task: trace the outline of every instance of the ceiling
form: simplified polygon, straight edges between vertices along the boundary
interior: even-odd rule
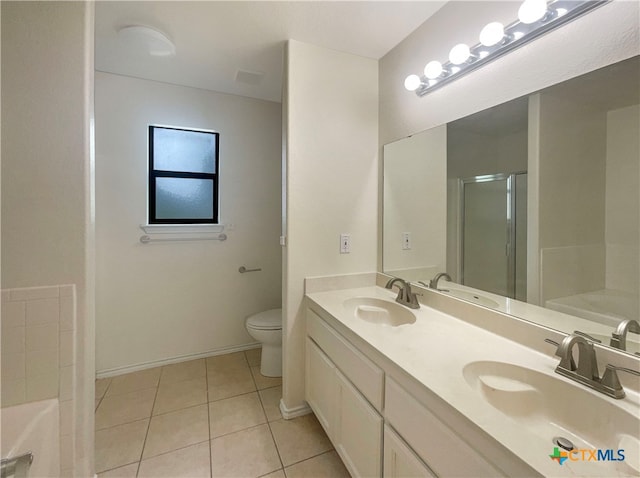
[[[281,98],[284,44],[288,38],[373,59],[380,59],[440,8],[446,1],[163,1],[96,1],[95,50],[95,70],[279,102]],[[127,44],[117,33],[120,28],[132,25],[145,25],[161,31],[175,43],[176,56],[152,56]]]

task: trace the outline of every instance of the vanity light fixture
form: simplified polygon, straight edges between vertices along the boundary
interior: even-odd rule
[[[405,88],[421,97],[490,62],[509,52],[514,50],[600,6],[610,2],[612,0],[553,0],[548,3],[544,0],[525,0],[518,10],[518,19],[506,26],[498,22],[491,22],[481,30],[479,43],[471,47],[465,44],[458,44],[451,49],[448,61],[443,64],[435,60],[428,62],[421,77],[414,74],[407,77],[405,81]]]

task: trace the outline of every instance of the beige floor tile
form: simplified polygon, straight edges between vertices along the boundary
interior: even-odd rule
[[[198,359],[169,365],[167,365],[162,367],[160,382],[160,384],[171,383],[199,378],[204,378],[206,375],[205,359]]]
[[[208,440],[209,436],[208,414],[207,405],[193,407],[152,417],[143,455],[144,459]]]
[[[112,379],[110,378],[105,378],[103,379],[99,379],[95,381],[95,398],[102,398],[106,392],[110,384]]]
[[[209,440],[202,443],[184,448],[148,459],[142,460],[137,478],[207,478],[211,477],[210,459],[210,449]]]
[[[207,372],[218,371],[235,370],[245,368],[249,366],[244,352],[238,352],[215,356],[206,358],[206,364]]]
[[[110,396],[105,396],[101,401],[96,412],[95,419],[95,428],[98,430],[150,417],[156,394],[156,388],[142,390]]]
[[[157,387],[161,371],[161,367],[156,367],[156,368],[144,370],[114,377],[113,377],[110,385],[106,393],[107,396],[135,391],[150,388]]]
[[[153,415],[161,414],[193,406],[207,403],[207,386],[206,377],[204,376],[198,378],[176,382],[165,382],[161,379],[157,395],[153,409]]]
[[[265,423],[267,421],[260,401],[257,392],[247,394],[238,396],[209,403],[209,413],[211,438],[217,437]]]
[[[97,474],[98,478],[136,478],[139,463],[137,462],[132,464],[107,471]]]
[[[282,397],[282,387],[280,386],[258,391],[268,422],[278,420],[283,418],[280,409],[280,401]]]
[[[256,349],[251,349],[244,352],[248,363],[251,367],[255,366],[259,366],[261,362],[261,355],[262,349],[260,348],[254,348]]]
[[[275,471],[266,475],[264,475],[260,478],[286,478],[285,474],[283,470],[279,470]]]
[[[287,478],[306,478],[310,477],[319,478],[350,478],[350,475],[336,451],[334,450],[295,464],[285,469]]]
[[[100,472],[113,469],[139,461],[142,453],[145,437],[149,423],[149,419],[138,421],[101,430],[96,431],[95,436],[95,464],[96,472]]]
[[[260,426],[227,435],[211,440],[212,473],[214,477],[232,477],[255,478],[272,472],[282,468],[277,451],[267,425]]]
[[[329,440],[321,426],[313,414],[303,416],[288,420],[278,420],[270,423],[271,428],[280,456],[285,467],[298,462],[330,450],[332,446]]]
[[[211,401],[222,399],[255,391],[256,387],[249,368],[248,367],[219,371],[209,371],[207,376],[208,384],[208,399]]]
[[[257,389],[260,390],[277,386],[280,386],[282,383],[282,377],[268,377],[264,376],[260,373],[260,369],[259,365],[254,367],[251,367],[251,371],[256,384]]]

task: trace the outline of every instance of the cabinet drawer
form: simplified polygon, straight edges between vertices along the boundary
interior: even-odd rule
[[[320,347],[327,356],[333,361],[336,366],[356,387],[378,411],[382,411],[384,379],[384,374],[382,370],[344,339],[321,319],[316,313],[307,308],[307,333]]]
[[[487,476],[496,477],[504,475],[489,463],[424,406],[393,380],[388,378],[386,382],[385,405],[385,418],[413,449],[438,476],[450,476],[469,477]]]

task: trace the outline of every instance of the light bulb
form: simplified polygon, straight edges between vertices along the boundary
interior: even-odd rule
[[[451,63],[458,65],[463,63],[469,59],[470,55],[470,49],[468,45],[462,43],[457,45],[452,48],[449,54],[449,59]]]
[[[521,22],[526,24],[530,24],[535,22],[543,18],[547,10],[546,0],[525,0],[523,4],[520,7],[518,13],[518,17]]]
[[[429,79],[435,79],[439,77],[443,73],[443,69],[442,64],[438,61],[431,61],[424,67],[424,72],[425,76]]]
[[[422,84],[421,80],[419,76],[414,74],[415,75],[409,75],[405,80],[404,84],[405,88],[409,91],[415,91]]]
[[[502,23],[498,22],[493,22],[488,24],[484,27],[480,33],[479,39],[481,44],[485,46],[492,46],[497,44],[503,39],[504,35],[504,27]]]

